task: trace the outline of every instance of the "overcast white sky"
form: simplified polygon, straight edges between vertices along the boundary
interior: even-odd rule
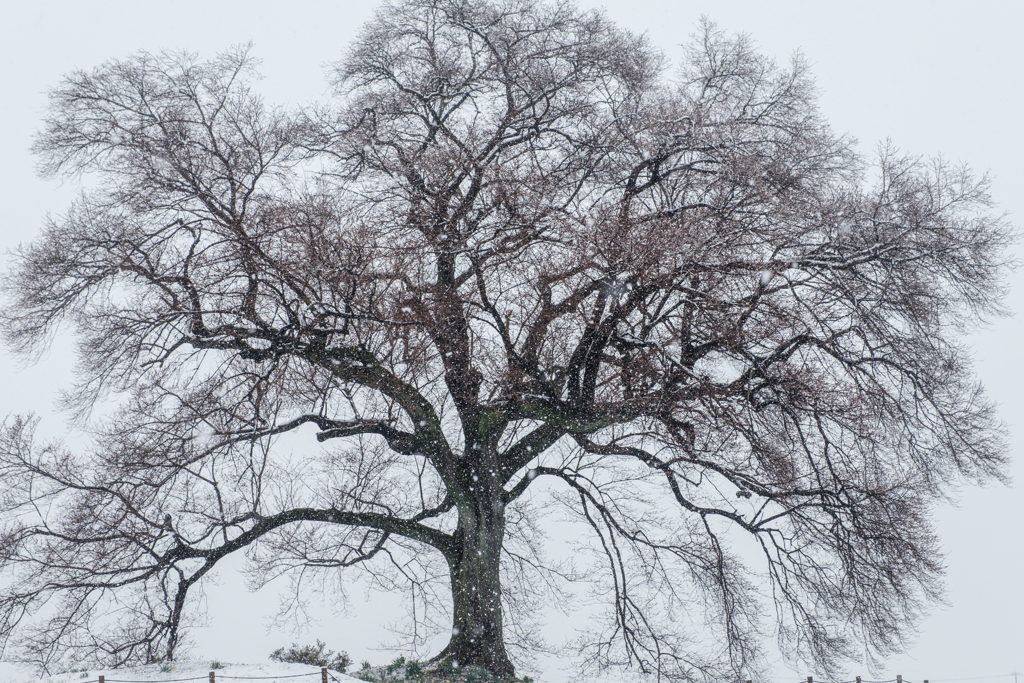
[[[671,59],[703,14],[728,31],[750,33],[763,52],[784,61],[797,49],[810,58],[821,93],[821,109],[836,130],[857,137],[866,153],[887,136],[905,151],[963,161],[994,176],[994,198],[1019,226],[1024,225],[1024,43],[1021,39],[1024,4],[1008,0],[985,2],[864,1],[852,2],[689,0],[586,0],[581,7],[605,7],[614,20],[635,31],[646,31]],[[324,63],[337,59],[377,3],[372,0],[331,2],[246,0],[139,2],[5,2],[0,27],[0,208],[0,251],[32,239],[46,213],[62,211],[76,187],[37,179],[27,149],[45,107],[45,91],[73,68],[89,68],[136,51],[187,48],[208,56],[230,45],[252,41],[266,78],[259,88],[272,103],[299,104],[325,96]],[[939,509],[935,515],[946,552],[948,601],[923,622],[912,649],[887,663],[882,679],[900,673],[911,682],[1003,675],[1024,664],[1024,417],[1024,363],[1021,359],[1022,316],[995,321],[971,338],[980,377],[998,404],[1010,432],[1016,486],[963,491],[960,507]],[[392,598],[364,602],[356,591],[347,617],[326,618],[305,634],[267,631],[264,619],[274,611],[275,602],[250,596],[229,573],[222,573],[221,588],[210,590],[211,626],[196,631],[197,655],[228,661],[262,661],[275,647],[318,637],[360,659],[380,662],[391,655],[370,650],[389,635],[381,627],[394,614]],[[22,369],[0,349],[0,414],[33,410],[45,415],[43,430],[59,434],[65,427],[51,407],[73,364],[66,344],[60,342],[41,364]],[[1009,281],[1008,304],[1024,313],[1024,269]],[[557,683],[566,678],[551,662],[540,680]],[[814,672],[790,672],[780,663],[776,680],[794,680]],[[868,672],[851,666],[851,675]]]

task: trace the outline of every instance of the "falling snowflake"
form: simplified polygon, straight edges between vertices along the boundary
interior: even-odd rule
[[[216,432],[210,425],[205,424],[195,431],[193,438],[195,444],[201,448],[205,448],[209,446],[216,436]]]

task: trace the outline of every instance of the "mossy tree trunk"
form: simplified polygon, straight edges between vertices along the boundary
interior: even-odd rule
[[[500,564],[505,522],[504,509],[504,492],[502,488],[488,470],[476,470],[481,475],[472,475],[472,485],[467,487],[465,500],[458,506],[459,520],[451,550],[447,555],[453,598],[453,623],[451,640],[436,660],[442,663],[456,663],[461,666],[479,666],[502,678],[514,676],[514,668],[507,654],[504,639]]]

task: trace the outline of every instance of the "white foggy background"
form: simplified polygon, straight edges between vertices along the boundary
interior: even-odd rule
[[[1018,226],[1024,226],[1024,41],[1020,38],[1024,5],[1016,2],[833,2],[693,0],[586,0],[581,7],[604,7],[616,23],[649,36],[674,62],[702,14],[728,32],[749,32],[762,52],[784,63],[796,49],[808,56],[821,92],[820,108],[837,132],[853,134],[867,155],[887,136],[903,151],[969,162],[976,171],[992,173],[994,198]],[[47,212],[61,213],[78,190],[76,183],[39,180],[28,147],[45,109],[45,91],[72,69],[93,67],[139,50],[188,49],[209,57],[230,45],[252,41],[265,79],[256,86],[270,104],[299,105],[327,96],[323,65],[339,58],[377,3],[245,0],[150,2],[9,2],[0,7],[0,252],[33,239]],[[878,678],[891,679],[899,672],[909,681],[1005,676],[1024,663],[1024,493],[1020,484],[963,490],[959,506],[938,508],[934,516],[946,552],[948,605],[933,608],[906,654],[889,660]],[[367,601],[363,587],[353,584],[346,613],[338,614],[329,606],[316,610],[322,618],[301,633],[267,627],[278,605],[272,593],[250,594],[227,566],[208,590],[209,626],[192,630],[195,657],[230,662],[262,662],[277,647],[320,639],[360,660],[383,664],[397,654],[374,649],[394,638],[384,627],[401,616],[400,596],[377,594]],[[994,321],[970,338],[978,372],[1009,430],[1015,481],[1024,483],[1024,363],[1020,358],[1024,329],[1019,315]],[[67,426],[53,406],[74,365],[69,342],[60,339],[39,363],[26,367],[0,348],[0,414],[34,411],[42,415],[41,436],[66,434]],[[1007,302],[1013,311],[1024,312],[1024,270],[1011,277]],[[542,659],[540,682],[559,683],[569,678],[556,659]],[[793,671],[780,661],[773,671],[773,681],[798,681],[815,671]],[[580,623],[581,618],[551,621],[548,631],[555,636]],[[848,674],[873,678],[863,666],[851,665]],[[0,665],[0,680],[17,674],[10,665]]]

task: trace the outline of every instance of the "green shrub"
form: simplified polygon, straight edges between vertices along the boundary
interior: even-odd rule
[[[326,645],[321,641],[317,640],[315,645],[306,645],[301,647],[293,643],[289,649],[279,648],[270,655],[270,659],[281,662],[305,664],[319,667],[323,667],[343,673],[352,663],[347,653],[342,652],[337,654],[330,650],[326,650]],[[364,669],[368,667],[364,661]]]
[[[406,662],[404,656],[399,656],[390,664],[386,666],[386,670],[389,674],[394,672],[404,665]]]

